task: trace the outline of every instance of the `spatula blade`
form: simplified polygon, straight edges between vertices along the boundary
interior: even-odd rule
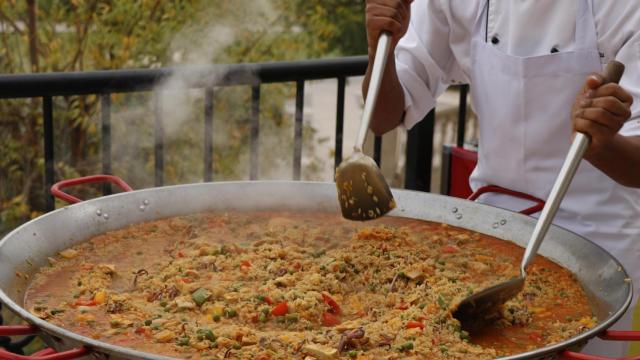
[[[351,156],[341,163],[336,172],[336,183],[338,195],[343,217],[352,220],[364,221],[374,219],[384,215],[393,209],[396,205],[392,193],[375,161],[361,152],[355,151]]]
[[[475,322],[485,320],[495,314],[499,307],[507,301],[517,295],[524,287],[525,281],[524,277],[515,277],[507,281],[490,287],[472,295],[464,299],[453,313],[453,317],[457,319],[466,327],[464,324],[470,322]]]

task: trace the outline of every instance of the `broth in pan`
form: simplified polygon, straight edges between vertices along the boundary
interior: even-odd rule
[[[458,302],[472,292],[517,275],[523,250],[510,242],[443,224],[403,218],[388,217],[365,223],[353,223],[329,213],[240,212],[196,214],[139,224],[97,236],[52,258],[50,266],[39,271],[26,293],[25,305],[32,313],[68,330],[113,344],[174,357],[198,359],[303,359],[307,356],[318,359],[382,359],[419,358],[440,359],[463,358],[486,359],[523,352],[567,339],[594,326],[596,322],[583,289],[569,271],[540,256],[531,264],[523,293],[503,306],[500,319],[482,333],[470,336],[450,314]]]

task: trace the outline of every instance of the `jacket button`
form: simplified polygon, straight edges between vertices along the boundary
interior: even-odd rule
[[[551,53],[555,53],[559,52],[559,49],[555,46],[553,47],[552,47],[550,51]]]
[[[495,45],[497,45],[500,41],[498,37],[497,36],[493,36],[491,39],[491,43]]]

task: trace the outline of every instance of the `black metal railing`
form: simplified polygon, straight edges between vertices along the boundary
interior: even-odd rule
[[[133,92],[154,91],[154,159],[155,186],[162,186],[164,182],[164,145],[163,112],[156,87],[171,76],[179,75],[192,80],[185,88],[204,90],[204,168],[203,181],[213,181],[213,150],[214,94],[216,88],[235,85],[251,86],[250,169],[250,180],[258,179],[259,162],[260,108],[261,84],[292,82],[296,83],[294,126],[294,144],[292,178],[298,181],[301,176],[302,130],[305,80],[337,79],[337,95],[334,164],[338,165],[342,159],[342,149],[346,78],[365,74],[367,63],[367,56],[356,56],[335,59],[205,66],[194,67],[57,73],[44,73],[0,76],[0,99],[31,98],[41,98],[44,130],[44,177],[45,195],[56,179],[54,171],[53,96],[59,96],[95,94],[99,96],[100,104],[102,173],[111,173],[111,94]],[[428,191],[430,187],[433,144],[434,110],[409,132],[407,146],[407,160],[404,186],[409,189]],[[466,86],[462,87],[465,96],[460,97],[459,111],[460,123],[464,125],[466,105]],[[381,158],[382,137],[375,137],[373,158],[379,163]],[[46,208],[51,211],[54,207],[53,198],[47,194]],[[106,185],[103,191],[110,194],[110,188]],[[464,131],[464,126],[459,127],[459,134]]]

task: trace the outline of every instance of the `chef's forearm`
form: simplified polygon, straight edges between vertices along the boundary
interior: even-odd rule
[[[395,128],[401,123],[404,110],[404,94],[397,75],[395,65],[395,60],[392,52],[388,58],[384,73],[382,78],[382,82],[377,101],[372,117],[370,125],[370,129],[377,135],[381,135]],[[362,86],[363,97],[366,98],[373,64],[373,56],[370,55],[369,64]]]
[[[625,186],[640,188],[640,136],[625,136],[618,134],[613,139],[607,146],[597,153],[589,155],[586,159],[593,165],[602,171],[617,182]]]

